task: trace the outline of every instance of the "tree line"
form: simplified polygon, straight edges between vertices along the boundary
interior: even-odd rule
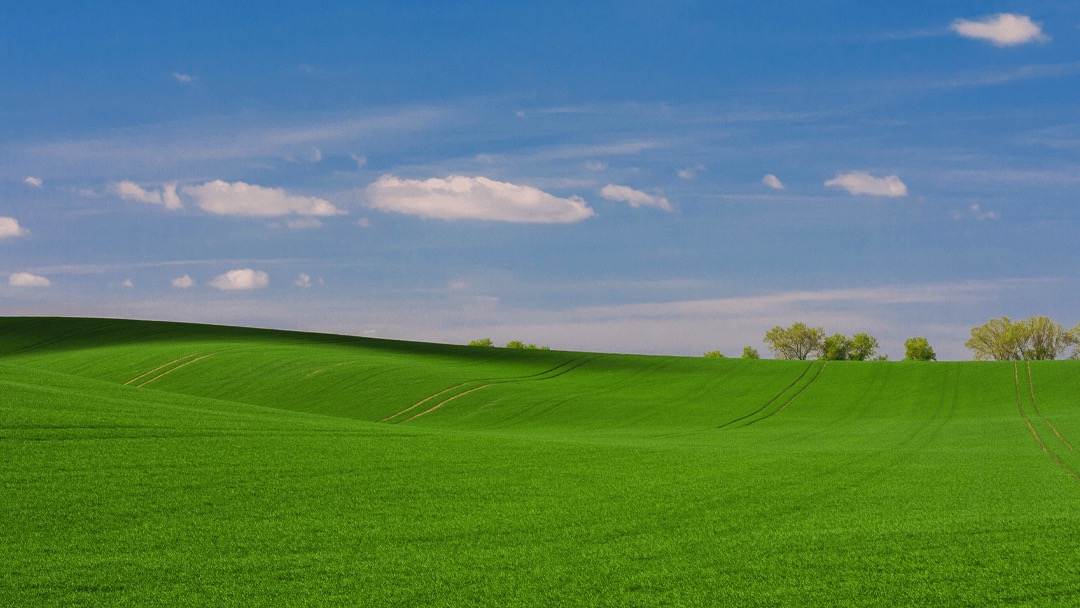
[[[1070,348],[1074,348],[1070,358],[1080,360],[1080,324],[1070,330],[1046,316],[1034,316],[1017,322],[1003,316],[972,328],[965,346],[972,351],[975,360],[1051,360],[1063,357]],[[802,360],[813,358],[824,360],[850,360],[854,361],[887,360],[887,356],[878,354],[879,341],[865,332],[849,337],[838,332],[827,336],[822,327],[810,327],[800,321],[789,327],[776,326],[766,332],[764,341],[777,359]],[[925,337],[917,336],[905,340],[905,361],[937,361],[936,353]],[[744,350],[743,358],[759,358],[757,351],[748,345]],[[725,357],[718,350],[705,353],[705,357]]]

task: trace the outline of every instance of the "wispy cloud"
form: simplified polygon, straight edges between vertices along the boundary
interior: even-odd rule
[[[115,184],[110,188],[122,199],[162,206],[168,210],[178,210],[183,208],[183,204],[177,193],[177,183],[165,184],[161,190],[152,190],[146,189],[132,181],[125,180]]]
[[[172,77],[178,82],[182,84],[193,84],[195,79],[194,77],[188,74],[177,72],[173,72]]]
[[[37,188],[41,188],[44,183],[42,179],[38,177],[32,176],[28,176],[22,181],[26,184],[32,187]]]
[[[1032,20],[1029,16],[1007,13],[1001,13],[975,20],[957,19],[950,26],[950,30],[963,37],[985,41],[999,47],[1014,46],[1037,42],[1044,43],[1049,41],[1050,37],[1043,32],[1040,24]]]
[[[961,211],[953,211],[952,216],[954,220],[974,220],[979,221],[996,220],[1000,218],[1000,214],[995,211],[982,209],[981,205],[977,203],[973,203],[967,210]]]
[[[605,199],[628,203],[632,208],[647,207],[651,207],[661,209],[665,211],[674,211],[671,203],[663,196],[659,193],[653,195],[622,185],[609,184],[601,190],[601,194]]]
[[[865,172],[852,172],[844,174],[839,174],[833,179],[826,181],[824,185],[828,187],[838,187],[854,195],[865,195],[877,197],[905,197],[908,193],[906,185],[895,175],[883,177],[877,177]]]
[[[211,286],[220,290],[248,290],[266,288],[269,284],[269,275],[265,272],[247,268],[231,270],[214,278],[210,283]]]
[[[22,228],[17,220],[11,217],[0,217],[0,240],[17,237],[24,236],[30,232],[23,228]]]
[[[366,189],[370,207],[383,211],[446,220],[482,220],[521,223],[569,223],[581,221],[593,216],[594,212],[578,197],[560,198],[530,186],[496,181],[483,177],[451,176],[445,179],[435,178],[424,180],[401,179],[391,175],[383,175]]]
[[[300,273],[294,283],[295,286],[303,288],[310,288],[312,285],[311,277],[304,273]]]
[[[207,212],[220,215],[259,217],[275,217],[293,214],[307,216],[326,216],[341,215],[347,213],[324,199],[290,194],[282,188],[271,188],[240,182],[229,183],[222,180],[216,180],[197,186],[187,186],[181,189],[183,193],[195,199],[197,206]]]

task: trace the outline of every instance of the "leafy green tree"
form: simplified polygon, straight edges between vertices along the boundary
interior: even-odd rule
[[[964,345],[973,351],[975,360],[1040,360],[1055,359],[1064,354],[1067,349],[1078,342],[1075,330],[1066,331],[1063,326],[1044,316],[1034,316],[1021,321],[1014,322],[1005,315],[997,319],[991,319],[985,324],[971,329],[971,337]]]
[[[1017,360],[1022,359],[1021,346],[1022,339],[1021,332],[1014,322],[1005,315],[997,319],[991,319],[985,324],[970,329],[970,338],[964,346],[973,351],[974,360]]]
[[[856,361],[883,360],[876,357],[879,344],[877,339],[865,333],[860,333],[853,336],[849,343],[848,359]]]
[[[851,348],[851,341],[844,335],[837,333],[825,338],[822,343],[820,358],[824,360],[848,360]]]
[[[719,350],[705,352],[703,356],[706,358],[727,358]]]
[[[468,342],[468,346],[477,347],[493,347],[494,345],[490,338],[483,338]]]
[[[913,337],[906,340],[904,344],[905,348],[905,361],[936,361],[936,354],[925,337]]]
[[[821,353],[824,340],[824,331],[821,327],[811,328],[798,321],[789,328],[777,326],[767,331],[764,340],[777,358],[784,359],[806,360],[809,356]]]
[[[1023,321],[1025,342],[1022,351],[1023,358],[1029,360],[1052,360],[1064,355],[1068,348],[1077,342],[1073,332],[1065,330],[1062,325],[1045,316],[1034,316]]]
[[[520,341],[516,340],[512,340],[504,346],[509,349],[525,349],[526,345]]]
[[[746,359],[760,359],[760,355],[757,350],[750,346],[746,346],[743,350],[741,358]],[[1080,326],[1077,327],[1080,328]]]

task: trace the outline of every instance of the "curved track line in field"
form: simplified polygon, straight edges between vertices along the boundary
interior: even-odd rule
[[[1014,383],[1018,409],[1020,414],[1042,451],[1050,457],[1056,465],[1067,473],[1075,480],[1080,482],[1080,476],[1061,461],[1058,456],[1049,450],[1028,418],[1023,409],[1018,370],[1018,364],[1014,362]]]
[[[440,391],[402,410],[384,418],[378,422],[390,422],[397,418],[438,397],[459,388],[480,383],[487,383],[480,386],[466,390],[440,402],[434,406],[404,420],[399,420],[393,423],[398,424],[410,421],[439,408],[446,403],[464,395],[497,384],[525,381],[537,381],[551,379],[567,373],[601,357],[601,355],[594,356],[581,356],[573,358],[545,371],[524,376],[508,378],[475,380],[463,382]]]
[[[778,409],[738,427],[743,428],[755,423],[762,421],[783,411],[795,400],[808,389],[812,386],[828,365],[827,360],[817,371],[813,377],[788,400]]]
[[[762,406],[756,410],[721,425],[716,428],[721,429],[740,421],[753,416],[759,413],[767,408],[771,405],[798,383],[809,371],[814,366],[812,361],[796,379],[791,382],[772,398]]]
[[[379,422],[387,422],[402,415],[439,396],[470,383],[471,382],[463,382],[445,389],[439,392],[429,396],[418,402],[404,409],[379,420]]]
[[[1073,447],[1059,432],[1049,419],[1042,415],[1037,405],[1034,389],[1031,365],[1030,361],[1026,362],[1030,398],[1031,404],[1035,412],[1047,425],[1058,439],[1071,451],[1073,451]]]
[[[469,394],[491,386],[491,384],[485,384],[462,392],[452,396],[440,402],[428,409],[416,414],[413,416],[402,421],[402,423],[407,422],[424,415],[439,408],[449,402]]]
[[[169,374],[189,365],[214,355],[216,353],[209,353],[211,354],[204,355],[191,360],[166,371],[138,385],[139,388],[143,387]]]
[[[133,383],[159,370],[170,366],[190,357],[196,356],[199,353],[191,353],[173,360],[167,363],[154,368],[142,374],[123,383],[125,386]]]

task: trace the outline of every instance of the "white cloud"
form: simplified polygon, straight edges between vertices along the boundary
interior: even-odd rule
[[[610,184],[601,189],[601,194],[605,199],[628,203],[632,208],[645,207],[653,207],[672,212],[673,208],[669,201],[660,194],[652,195],[621,185]]]
[[[383,211],[447,220],[470,219],[522,223],[568,223],[580,221],[593,216],[594,212],[579,197],[559,198],[533,187],[497,181],[482,177],[451,176],[445,179],[412,180],[400,179],[392,175],[384,175],[366,188],[370,207]]]
[[[52,284],[48,278],[24,272],[13,273],[9,277],[9,285],[17,287],[48,287]]]
[[[778,190],[783,190],[785,186],[778,177],[773,174],[767,174],[761,179],[762,183],[770,188]]]
[[[958,220],[973,219],[977,221],[996,220],[1000,218],[1000,214],[996,211],[984,211],[978,203],[974,203],[965,211],[954,211],[952,214],[953,219]]]
[[[853,172],[844,174],[838,174],[836,178],[826,181],[824,186],[841,188],[853,195],[863,195],[883,197],[905,197],[908,193],[906,185],[895,175],[884,177],[877,177],[864,172]]]
[[[210,283],[211,286],[220,290],[245,290],[265,288],[269,285],[269,277],[266,272],[249,269],[235,269],[227,272],[214,278]]]
[[[1041,24],[1032,21],[1029,16],[1007,13],[1000,13],[977,20],[957,19],[950,25],[950,30],[963,37],[987,41],[999,47],[1020,45],[1035,42],[1048,42],[1051,38],[1042,32]]]
[[[367,159],[365,156],[356,154],[349,155],[356,164],[358,169],[361,169],[365,167],[367,163]]]
[[[190,75],[182,73],[177,72],[173,72],[172,75],[174,79],[178,82],[182,84],[192,84],[194,81],[194,77]]]
[[[21,227],[15,218],[7,217],[0,217],[0,240],[7,238],[23,236],[29,233],[28,231]]]
[[[175,278],[171,280],[171,286],[184,289],[192,287],[195,285],[195,281],[188,275],[186,274],[181,277]]]
[[[198,207],[207,212],[222,215],[261,217],[270,217],[294,214],[308,216],[332,216],[346,213],[325,200],[320,198],[291,195],[281,188],[271,188],[239,182],[230,183],[220,180],[215,180],[199,186],[186,186],[181,191],[195,199]]]
[[[25,184],[33,187],[38,188],[42,187],[44,183],[42,179],[34,176],[28,176],[23,180]]]
[[[304,273],[300,273],[297,279],[295,280],[294,285],[298,287],[305,288],[310,288],[312,285],[310,276]]]
[[[129,289],[134,287],[134,282],[132,279],[128,278],[129,279],[126,279],[121,282],[121,286]]]
[[[360,217],[356,222],[357,226],[365,229],[371,227],[371,222],[369,218],[365,217]]]
[[[122,199],[163,206],[168,210],[178,210],[183,208],[183,204],[177,193],[177,183],[166,183],[161,190],[148,190],[129,180],[123,180],[110,188]]]
[[[585,161],[583,164],[584,168],[590,171],[595,171],[597,172],[606,170],[608,168],[608,164],[606,162],[598,161]]]

